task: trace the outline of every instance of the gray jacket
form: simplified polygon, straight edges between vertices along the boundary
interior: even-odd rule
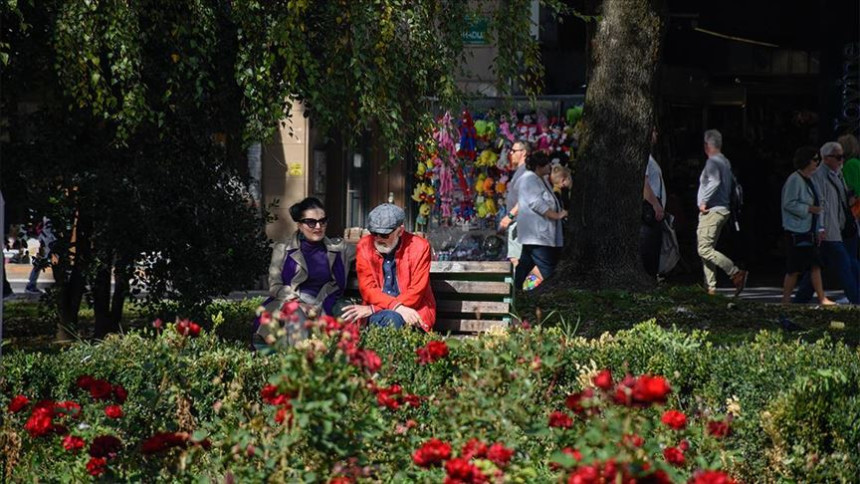
[[[841,172],[833,172],[826,164],[822,163],[811,177],[822,201],[822,211],[821,216],[825,239],[832,242],[842,241],[841,230],[845,223],[846,219],[844,208],[847,203],[845,184]]]
[[[722,153],[718,153],[707,160],[704,168],[700,176],[700,183],[697,195],[697,206],[706,205],[706,209],[722,208],[727,211],[730,210],[730,206],[732,183],[732,178],[731,165],[729,161]]]
[[[799,172],[795,171],[787,179],[783,187],[781,196],[782,224],[785,230],[795,233],[802,233],[817,232],[822,226],[822,216],[815,217],[809,212],[809,208],[815,205],[815,197],[819,195],[819,207],[821,202],[820,195],[814,183],[807,183]],[[817,227],[812,227],[814,218],[817,219]]]
[[[543,215],[547,210],[560,211],[559,203],[548,183],[532,171],[526,170],[517,182],[517,198],[519,206],[519,212],[517,216],[517,241],[524,245],[537,245],[555,247],[563,247],[563,232],[561,220],[550,220]]]

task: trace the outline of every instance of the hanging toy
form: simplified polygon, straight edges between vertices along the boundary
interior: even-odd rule
[[[459,149],[456,153],[458,157],[465,159],[472,160],[476,160],[476,129],[471,115],[467,109],[463,111],[459,129],[460,137]]]
[[[487,149],[482,151],[475,164],[475,166],[482,167],[491,167],[495,166],[498,159],[498,155],[491,150]]]
[[[505,115],[501,115],[500,120],[499,131],[503,138],[507,139],[508,142],[513,143],[516,139],[514,135],[510,130],[510,125]]]

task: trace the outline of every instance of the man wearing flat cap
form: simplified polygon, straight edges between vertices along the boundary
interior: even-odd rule
[[[341,317],[346,321],[367,318],[369,324],[380,326],[392,326],[398,328],[405,326],[416,326],[429,332],[435,323],[436,304],[430,284],[431,248],[425,239],[406,232],[403,225],[405,217],[404,211],[395,205],[386,203],[378,206],[369,213],[367,227],[370,234],[361,238],[356,248],[356,266],[360,291],[364,304],[345,306]]]

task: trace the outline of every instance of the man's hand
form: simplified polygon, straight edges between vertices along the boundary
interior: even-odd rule
[[[512,221],[510,217],[506,215],[500,220],[499,224],[499,228],[502,230],[506,230]]]
[[[368,305],[357,305],[353,305],[345,306],[341,315],[342,319],[349,322],[361,319],[368,317],[373,314],[372,306]]]
[[[703,205],[699,206],[700,213],[704,214],[708,213],[707,207],[705,204],[701,204]]]
[[[665,212],[663,208],[659,204],[654,208],[655,214],[655,219],[657,222],[661,222],[664,218],[665,216]]]
[[[422,322],[421,317],[417,311],[413,309],[401,304],[401,305],[394,310],[403,317],[406,324],[411,325],[420,325]]]

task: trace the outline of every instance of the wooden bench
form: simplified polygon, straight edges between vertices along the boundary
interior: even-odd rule
[[[507,261],[433,261],[430,272],[431,284],[437,305],[437,320],[433,330],[442,333],[472,333],[483,332],[493,328],[509,326],[511,319],[511,310],[513,281],[511,263]],[[359,296],[357,276],[352,272],[349,279],[347,295],[354,297]],[[348,229],[353,231],[346,240],[356,242],[361,229]]]

